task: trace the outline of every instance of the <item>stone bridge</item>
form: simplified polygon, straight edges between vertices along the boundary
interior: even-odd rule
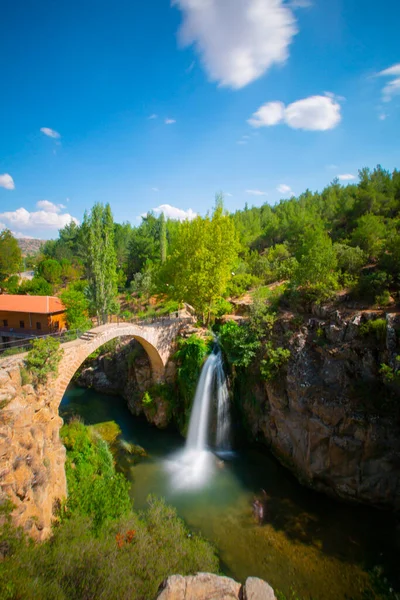
[[[15,508],[13,513],[14,521],[36,539],[44,539],[50,534],[54,508],[58,501],[67,495],[65,472],[65,449],[60,440],[59,431],[63,422],[58,412],[60,403],[66,389],[76,371],[88,356],[101,346],[112,339],[128,336],[134,338],[143,346],[149,357],[154,380],[159,381],[163,379],[165,367],[171,355],[175,339],[183,327],[194,320],[189,316],[178,318],[167,318],[150,323],[116,323],[104,325],[91,330],[78,339],[61,345],[64,351],[58,370],[58,377],[50,379],[46,385],[36,388],[24,382],[21,369],[24,365],[24,354],[0,359],[0,499],[9,497]]]

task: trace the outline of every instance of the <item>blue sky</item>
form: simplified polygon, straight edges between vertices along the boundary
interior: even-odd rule
[[[400,166],[400,48],[398,40],[400,5],[397,0],[323,0],[199,0],[97,1],[3,0],[0,45],[0,227],[6,226],[19,235],[50,238],[73,216],[78,222],[95,201],[110,202],[116,220],[139,224],[141,213],[167,205],[166,214],[182,218],[211,209],[216,191],[224,190],[226,207],[232,211],[245,205],[273,203],[307,189],[321,189],[338,175],[344,183],[356,181],[358,167],[381,165],[389,170]]]

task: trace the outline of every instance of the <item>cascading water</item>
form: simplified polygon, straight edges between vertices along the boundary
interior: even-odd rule
[[[229,400],[229,395],[226,377],[224,372],[221,352],[218,352],[216,364],[217,404],[217,429],[216,442],[217,450],[226,452],[231,450],[231,424]]]
[[[202,369],[197,386],[190,419],[187,439],[186,444],[186,449],[200,451],[205,450],[207,446],[209,416],[213,386],[213,382],[215,374],[217,359],[217,355],[212,353],[207,359]]]
[[[217,345],[213,352],[207,359],[203,366],[197,386],[190,419],[188,434],[184,451],[167,462],[168,468],[174,475],[172,483],[174,488],[191,487],[198,487],[204,484],[211,475],[215,467],[215,456],[208,450],[210,413],[213,399],[216,394],[217,406],[216,450],[220,451],[230,451],[230,424],[229,397],[226,379],[223,368],[222,355]]]

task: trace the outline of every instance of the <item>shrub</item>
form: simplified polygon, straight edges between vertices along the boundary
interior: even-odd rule
[[[27,294],[34,295],[45,296],[53,294],[53,288],[51,284],[46,281],[43,277],[39,276],[34,276],[32,280],[28,281],[23,281],[19,287],[18,294],[23,295]]]
[[[227,288],[227,292],[228,296],[233,297],[237,297],[242,295],[251,288],[256,286],[260,284],[260,279],[257,277],[248,273],[239,273],[241,274],[234,275],[228,284]]]
[[[338,268],[342,271],[353,275],[358,273],[363,265],[366,263],[367,257],[364,251],[358,246],[354,247],[339,243],[335,243],[333,247],[337,257]]]
[[[218,318],[219,318],[226,314],[230,314],[233,312],[233,308],[232,304],[223,298],[222,297],[217,299],[217,301],[213,304],[212,309],[212,313]]]
[[[376,297],[382,294],[386,290],[388,289],[392,279],[390,275],[383,271],[376,271],[372,273],[362,275],[359,280],[358,284],[353,291],[353,295],[358,299],[370,302],[374,302]]]
[[[254,359],[261,344],[248,324],[239,325],[233,321],[229,321],[220,328],[219,335],[219,339],[221,346],[228,361],[233,366],[246,368],[251,364]]]
[[[369,320],[364,323],[360,326],[360,334],[364,336],[371,336],[375,337],[377,341],[383,342],[386,338],[387,326],[386,320],[382,318],[380,318],[373,320]]]
[[[390,294],[388,290],[384,290],[383,292],[375,297],[375,304],[379,306],[387,306],[390,304],[391,300]]]
[[[53,338],[49,337],[47,338],[43,338],[35,339],[32,344],[32,348],[28,353],[25,363],[26,368],[33,378],[35,384],[43,384],[47,381],[48,377],[57,373],[58,369],[58,365],[63,355],[63,351],[60,347],[60,342]]]
[[[142,403],[144,406],[148,406],[152,404],[153,402],[153,400],[151,396],[148,391],[146,391],[143,396],[142,399]]]
[[[278,374],[281,368],[286,364],[290,357],[290,351],[281,347],[274,348],[271,341],[266,344],[266,351],[265,358],[261,362],[260,367],[260,371],[262,376],[265,380],[269,381],[275,378]]]

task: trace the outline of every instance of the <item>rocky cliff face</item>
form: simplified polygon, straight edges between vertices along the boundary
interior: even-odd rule
[[[174,575],[168,578],[162,585],[157,600],[269,600],[276,600],[275,593],[269,584],[259,578],[249,577],[243,585],[227,577],[219,576],[208,573],[198,573],[197,575],[184,577],[180,575]]]
[[[276,333],[281,342],[291,349],[291,356],[286,370],[272,382],[261,382],[259,375],[250,372],[236,382],[236,396],[251,439],[260,441],[270,447],[283,464],[289,467],[303,483],[329,494],[345,499],[391,508],[400,508],[400,395],[396,385],[384,383],[380,369],[382,362],[394,367],[399,351],[400,320],[395,314],[379,315],[369,312],[331,311],[319,308],[294,332],[293,315],[285,315],[278,320]],[[377,331],[372,328],[370,334],[362,334],[362,325],[375,317],[385,318],[387,327]]]
[[[16,524],[22,526],[26,532],[36,539],[43,540],[50,534],[52,517],[59,500],[66,496],[66,481],[64,468],[65,458],[65,449],[59,438],[59,430],[63,421],[58,415],[58,407],[52,405],[54,395],[50,387],[35,390],[31,385],[23,385],[21,379],[20,362],[13,360],[2,362],[0,373],[0,501],[8,498],[14,506],[13,516]]]
[[[91,388],[103,393],[120,395],[126,399],[128,407],[135,416],[144,415],[149,422],[160,428],[165,428],[170,421],[171,408],[168,401],[162,393],[163,386],[154,386],[152,378],[151,367],[147,354],[139,343],[134,340],[120,343],[116,352],[103,355],[82,369],[76,380],[77,385]],[[173,382],[175,378],[175,365],[171,360],[166,367],[164,386]],[[152,401],[148,406],[142,400],[145,392],[150,390]]]

